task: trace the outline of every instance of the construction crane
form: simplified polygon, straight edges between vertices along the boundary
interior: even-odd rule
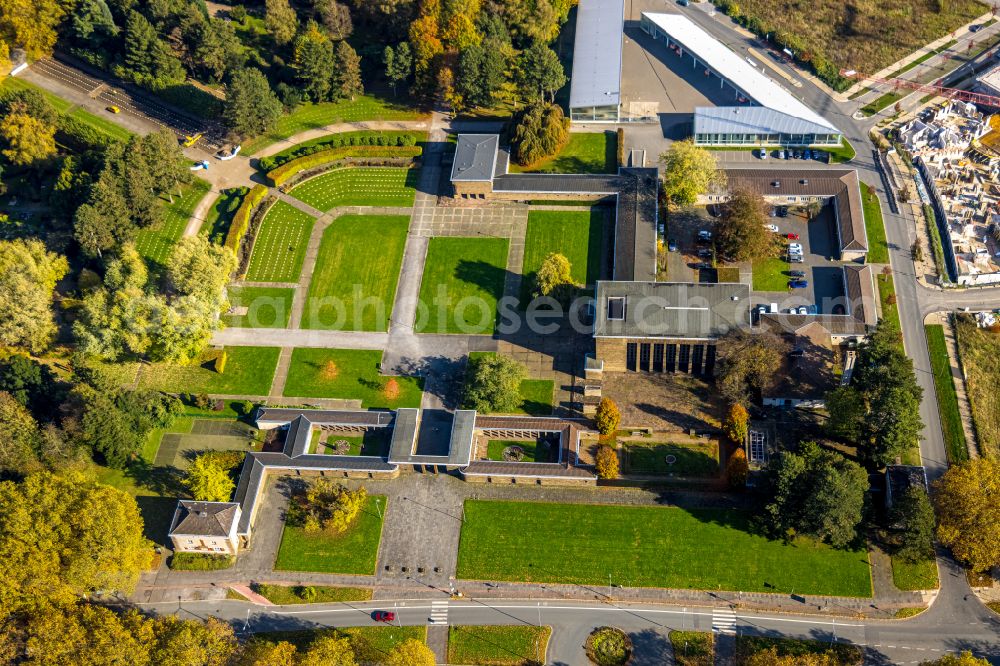
[[[980,106],[1000,108],[1000,96],[948,87],[939,85],[941,79],[934,83],[922,83],[900,78],[885,78],[868,75],[854,70],[841,70],[840,75],[845,78],[881,84],[886,84],[892,86],[893,90],[904,88],[927,93],[933,93],[937,96],[973,103]]]

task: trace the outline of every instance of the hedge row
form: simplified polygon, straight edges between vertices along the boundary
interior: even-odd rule
[[[247,231],[251,217],[252,210],[261,201],[268,191],[266,186],[258,184],[251,189],[234,215],[225,239],[224,246],[238,253],[241,242]]]
[[[416,133],[401,131],[375,132],[362,132],[355,132],[335,134],[306,142],[259,160],[259,168],[263,171],[269,171],[295,159],[333,148],[337,148],[349,146],[363,146],[400,147],[415,146],[419,140]]]
[[[295,159],[268,172],[266,176],[267,180],[271,186],[278,187],[302,171],[337,161],[346,157],[383,158],[417,158],[423,150],[418,146],[396,147],[368,146],[350,146],[325,150]]]

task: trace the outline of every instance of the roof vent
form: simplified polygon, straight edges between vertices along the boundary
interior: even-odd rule
[[[804,179],[806,178],[800,180],[800,184],[804,185],[808,185],[809,183],[808,179]]]
[[[774,181],[772,181],[772,187],[776,188],[780,187],[780,181],[776,180]]]
[[[201,517],[203,518],[208,516],[208,512],[204,510],[198,512],[199,517]]]
[[[733,295],[731,298],[732,301],[739,301],[739,296],[737,295]]]

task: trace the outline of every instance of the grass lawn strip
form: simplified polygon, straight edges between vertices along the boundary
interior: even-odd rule
[[[247,314],[227,314],[223,316],[226,326],[248,328],[286,328],[291,314],[294,289],[275,287],[228,287],[228,293],[231,307],[248,307]]]
[[[544,663],[548,641],[552,632],[551,626],[486,626],[464,625],[450,627],[448,641],[448,663],[481,666],[525,666]]]
[[[267,211],[256,236],[246,277],[247,281],[272,282],[295,282],[299,276],[313,226],[315,221],[311,216],[287,203],[279,200]]]
[[[688,631],[671,631],[669,635],[674,655],[674,663],[680,666],[714,666],[714,635],[710,632]]]
[[[880,201],[875,189],[866,184],[862,184],[862,195],[864,215],[869,248],[867,259],[868,263],[874,263],[885,264],[889,263],[888,248]]]
[[[1000,454],[1000,403],[997,399],[997,377],[1000,377],[1000,336],[989,330],[979,328],[971,318],[960,316],[956,318],[955,327],[961,361],[966,377],[966,386],[972,412],[975,431],[981,454],[985,457],[995,457]]]
[[[772,292],[789,291],[788,283],[790,278],[789,273],[791,266],[786,260],[780,257],[774,257],[753,262],[752,267],[752,286],[755,291],[767,291]]]
[[[338,218],[324,231],[301,322],[302,328],[356,331],[386,331],[393,306],[410,219],[405,216],[368,216],[351,215]],[[370,300],[376,305],[367,305]]]
[[[705,443],[666,443],[635,441],[622,442],[625,452],[628,472],[642,474],[674,474],[682,476],[714,477],[719,475],[719,451],[718,442],[713,440]],[[666,462],[669,455],[675,460],[672,464]]]
[[[916,591],[937,589],[939,585],[938,573],[936,560],[929,559],[912,562],[896,556],[891,556],[891,562],[893,582],[898,589],[905,591]]]
[[[175,393],[200,393],[257,396],[268,395],[281,349],[275,347],[230,346],[225,348],[227,359],[223,375],[202,366],[198,359],[187,365],[156,363],[143,367],[139,384],[140,388],[158,390]]]
[[[326,532],[306,533],[302,527],[285,526],[283,531],[274,569],[279,570],[368,575],[374,574],[382,529],[382,516],[386,510],[386,497],[382,495],[370,495],[365,506],[354,523],[341,534],[331,534]]]
[[[416,333],[492,334],[497,316],[497,303],[504,290],[509,240],[505,238],[432,237],[429,242],[420,289],[419,301],[429,309],[428,317],[423,318],[418,314]]]
[[[394,167],[353,167],[333,170],[304,181],[291,189],[288,194],[317,209],[326,212],[336,207],[355,206],[413,207],[418,170]]]
[[[366,601],[372,599],[372,591],[368,589],[344,587],[323,586],[319,585],[309,586],[293,586],[274,584],[256,584],[254,591],[277,605],[285,605],[315,603],[327,603],[361,601]]]
[[[957,395],[952,375],[951,360],[947,348],[943,325],[926,325],[925,328],[938,406],[949,462],[953,464],[967,460],[969,456]]]
[[[613,131],[590,133],[571,133],[569,140],[562,150],[555,155],[523,167],[511,161],[509,171],[513,173],[528,172],[539,173],[586,174],[613,173],[617,172],[616,137]]]
[[[873,593],[866,551],[837,550],[801,537],[788,544],[751,533],[751,514],[739,510],[647,507],[467,500],[460,542],[457,578],[465,579],[563,583],[589,585],[606,584],[608,578],[628,586],[698,589],[714,589],[866,597]],[[733,552],[740,553],[741,567],[730,566]],[[574,561],[574,567],[560,567],[559,562]]]
[[[290,367],[283,394],[288,397],[354,399],[361,400],[362,407],[367,409],[419,407],[423,385],[422,377],[390,377],[380,374],[379,367],[383,352],[375,350],[348,350],[309,348],[295,348],[292,353]],[[385,394],[386,383],[394,378],[399,388],[399,396],[392,400]]]
[[[193,182],[185,187],[181,196],[173,195],[173,203],[161,196],[161,204],[164,210],[161,222],[154,227],[140,230],[135,238],[136,249],[146,259],[157,264],[164,265],[169,257],[175,244],[182,236],[197,205],[210,189],[209,182],[196,177]]]
[[[522,275],[522,304],[526,305],[530,300],[537,272],[547,255],[553,252],[563,254],[570,261],[572,278],[579,285],[594,284],[600,277],[604,214],[603,209],[593,209],[589,212],[579,211],[531,211],[528,215]]]
[[[351,100],[313,104],[308,103],[300,105],[292,112],[279,118],[275,129],[244,144],[244,152],[251,154],[273,143],[307,130],[320,128],[331,124],[372,120],[398,120],[405,121],[426,119],[427,115],[417,110],[395,102],[370,95],[360,95]]]

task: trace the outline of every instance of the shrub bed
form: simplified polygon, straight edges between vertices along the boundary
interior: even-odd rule
[[[416,146],[420,141],[426,140],[426,134],[422,132],[392,131],[380,132],[362,131],[333,134],[308,141],[259,160],[259,169],[266,172],[299,158],[327,150],[344,147],[363,146],[398,147]]]
[[[600,666],[622,666],[628,663],[631,657],[632,648],[631,639],[620,629],[606,626],[595,629],[588,637],[585,645],[586,653],[591,662]]]
[[[422,148],[415,146],[392,147],[388,146],[349,146],[324,150],[292,160],[268,172],[266,177],[271,186],[277,187],[286,183],[293,177],[304,171],[336,162],[350,157],[363,158],[402,158],[411,160],[419,156],[422,152]]]
[[[235,562],[235,557],[230,555],[222,555],[195,553],[180,552],[173,555],[170,559],[169,565],[171,569],[175,570],[196,571],[209,571],[226,569],[232,566]]]

